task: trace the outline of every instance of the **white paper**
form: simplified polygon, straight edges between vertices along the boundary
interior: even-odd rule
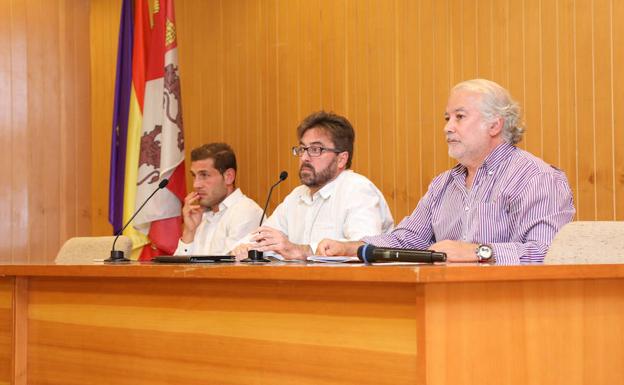
[[[314,256],[309,256],[307,259],[308,261],[324,263],[336,263],[355,262],[359,262],[359,261],[358,257],[350,256],[326,256],[312,255]]]

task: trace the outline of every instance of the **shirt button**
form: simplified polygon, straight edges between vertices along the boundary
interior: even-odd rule
[[[487,174],[491,176],[492,174],[493,176],[493,171],[488,171]]]
[[[468,206],[467,205],[464,209],[465,211],[469,211],[470,207]]]

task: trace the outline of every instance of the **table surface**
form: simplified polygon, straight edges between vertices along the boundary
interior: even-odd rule
[[[92,277],[96,276],[117,277],[226,279],[230,280],[249,279],[300,281],[339,281],[413,283],[510,281],[544,280],[549,279],[578,279],[619,278],[624,277],[624,264],[602,263],[588,263],[584,261],[580,263],[550,264],[531,264],[510,266],[479,264],[394,265],[388,264],[383,265],[298,263],[272,263],[263,265],[231,264],[165,264],[132,262],[123,264],[106,264],[99,262],[81,265],[21,263],[0,264],[0,276]]]

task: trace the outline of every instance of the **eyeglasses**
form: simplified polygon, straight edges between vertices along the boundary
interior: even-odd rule
[[[342,151],[335,149],[331,148],[327,148],[316,145],[311,146],[296,146],[292,147],[292,155],[301,157],[307,150],[309,157],[316,157],[320,156],[324,152],[342,153]]]

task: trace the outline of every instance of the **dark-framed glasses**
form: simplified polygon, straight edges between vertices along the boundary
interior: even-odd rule
[[[317,157],[321,155],[325,152],[341,153],[342,151],[336,149],[330,148],[326,148],[322,146],[315,145],[309,146],[298,146],[292,146],[292,155],[300,157],[307,151],[310,157]]]

